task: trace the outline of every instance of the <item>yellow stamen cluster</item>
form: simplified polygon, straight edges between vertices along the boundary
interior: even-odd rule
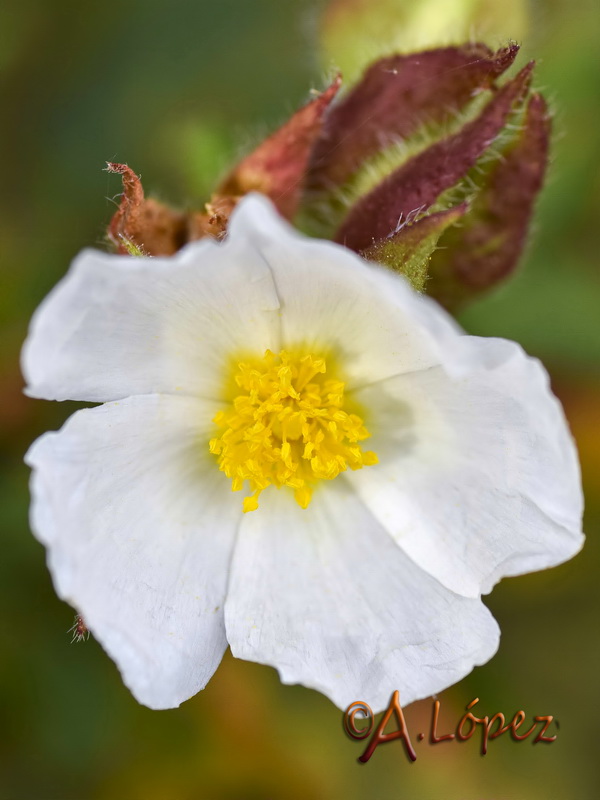
[[[259,494],[270,485],[292,487],[298,505],[305,509],[310,502],[314,485],[321,479],[330,480],[349,467],[352,471],[378,462],[374,452],[363,452],[358,443],[370,436],[360,416],[344,409],[344,382],[326,376],[326,360],[312,355],[296,356],[282,350],[278,356],[268,349],[263,358],[237,364],[235,382],[240,391],[227,410],[218,412],[214,420],[221,434],[210,441],[210,452],[218,456],[219,467],[232,482],[232,491],[242,490],[246,479],[253,494],[244,500],[243,511],[248,512],[257,509]]]

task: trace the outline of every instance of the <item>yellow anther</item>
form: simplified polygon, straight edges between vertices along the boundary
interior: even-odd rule
[[[357,443],[370,436],[360,416],[345,409],[345,383],[326,376],[326,359],[308,354],[297,357],[285,351],[275,354],[268,349],[264,356],[249,362],[238,362],[234,381],[241,391],[231,401],[227,409],[219,411],[213,419],[220,433],[209,440],[209,451],[217,457],[219,467],[232,481],[232,491],[241,490],[247,480],[252,494],[243,500],[243,512],[257,509],[259,494],[270,485],[293,488],[296,502],[304,509],[309,505],[315,484],[321,479],[331,480],[348,468],[354,470],[377,463],[377,456],[371,451],[363,452]]]
[[[296,489],[294,495],[296,501],[304,510],[309,505],[312,495],[312,491],[308,485],[304,484],[303,486]]]
[[[258,508],[258,495],[251,495],[251,496],[244,498],[243,505],[243,511],[247,512],[255,510]]]

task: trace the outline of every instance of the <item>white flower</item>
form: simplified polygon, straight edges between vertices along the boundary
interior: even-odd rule
[[[76,608],[118,666],[137,700],[156,709],[175,706],[205,686],[229,644],[235,656],[276,666],[283,681],[317,688],[342,708],[360,698],[380,710],[398,688],[404,704],[444,689],[493,656],[500,631],[480,598],[501,578],[551,566],[572,557],[582,546],[580,481],[575,448],[543,367],[512,342],[466,336],[436,304],[412,291],[402,279],[333,244],[304,238],[283,223],[264,199],[252,195],[239,205],[224,244],[206,240],[189,245],[172,258],[130,258],[85,251],[37,311],[23,353],[23,368],[30,396],[104,403],[73,414],[60,432],[43,434],[26,455],[32,469],[32,529],[46,546],[57,593]]]

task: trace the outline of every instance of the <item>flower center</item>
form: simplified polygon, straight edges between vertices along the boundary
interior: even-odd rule
[[[232,491],[241,490],[247,479],[253,495],[244,498],[243,511],[248,512],[257,509],[259,494],[270,485],[292,487],[298,504],[305,509],[310,502],[314,486],[321,479],[330,480],[348,468],[354,470],[377,463],[377,455],[369,451],[364,452],[358,443],[370,436],[360,416],[345,409],[344,382],[326,375],[326,359],[309,354],[296,357],[283,349],[278,356],[268,349],[262,358],[237,363],[234,380],[240,391],[228,409],[219,411],[213,420],[219,428],[219,435],[210,441],[210,452],[217,456],[219,467],[232,482]]]

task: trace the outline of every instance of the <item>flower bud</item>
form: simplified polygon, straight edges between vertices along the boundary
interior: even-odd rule
[[[243,195],[256,191],[268,196],[281,215],[313,235],[333,240],[406,276],[416,290],[428,292],[449,309],[469,300],[511,274],[524,247],[534,202],[543,182],[548,156],[550,121],[543,98],[529,92],[534,63],[527,64],[511,79],[500,81],[519,53],[515,43],[493,52],[481,42],[383,58],[370,66],[357,84],[339,100],[340,76],[230,170],[201,211],[177,212],[152,199],[145,199],[139,179],[128,166],[110,164],[109,170],[123,175],[124,189],[121,204],[110,225],[108,235],[120,252],[170,255],[187,242],[207,236],[219,238],[225,234],[231,213]]]

